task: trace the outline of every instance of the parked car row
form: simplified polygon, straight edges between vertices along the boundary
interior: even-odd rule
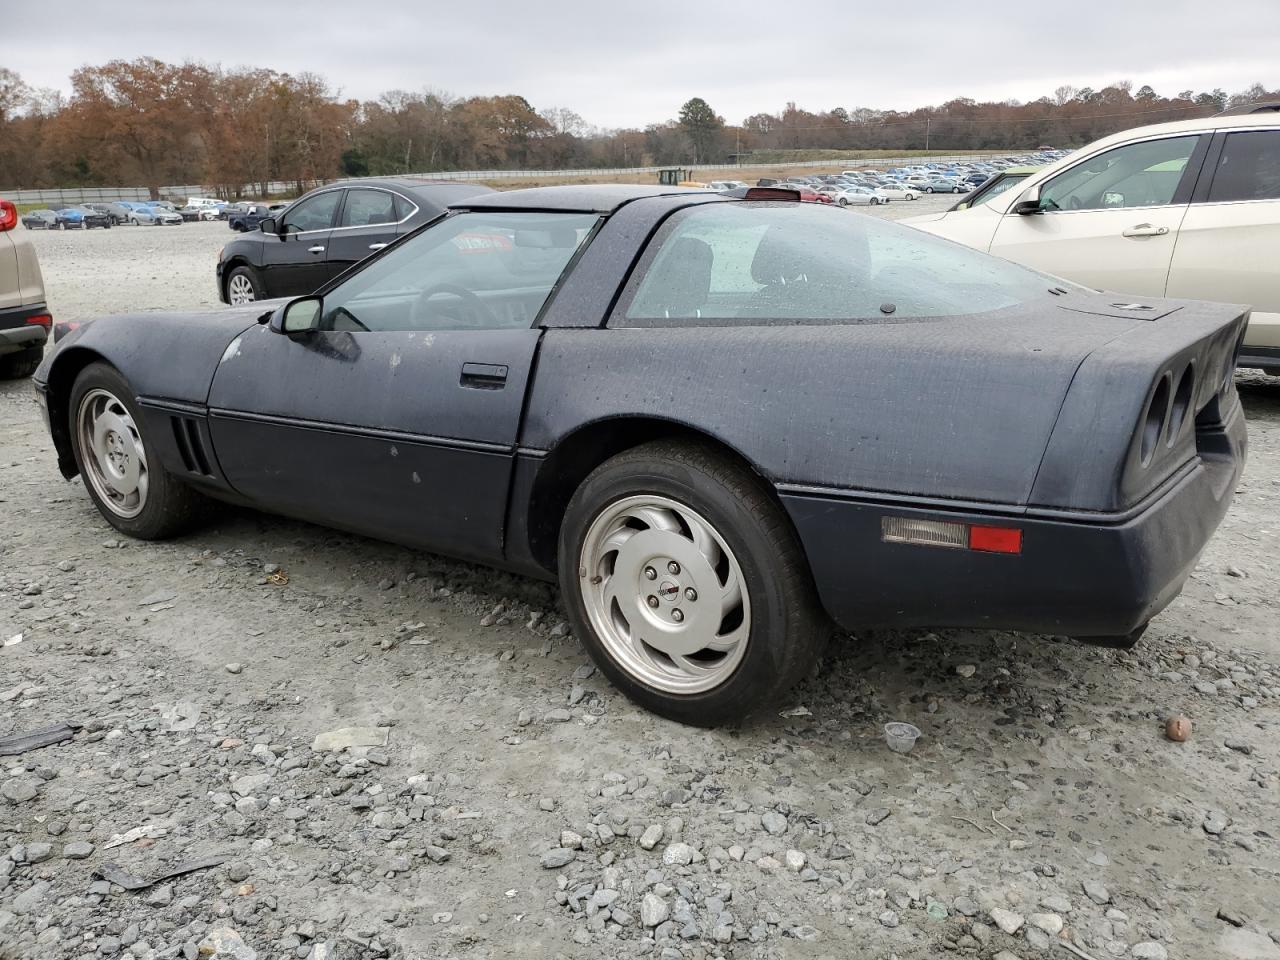
[[[189,222],[227,220],[233,230],[255,229],[259,220],[285,209],[288,204],[280,203],[270,205],[250,202],[233,203],[207,198],[191,198],[186,205],[179,207],[169,201],[102,201],[33,210],[21,217],[22,224],[28,229],[84,229],[127,224],[152,226],[173,225]]]
[[[797,175],[784,179],[762,179],[757,181],[757,186],[773,186],[813,193],[841,206],[878,204],[898,200],[914,200],[924,194],[966,194],[996,179],[1005,179],[1013,170],[1034,170],[1063,156],[1065,152],[1046,148],[1033,154],[1019,156],[995,157],[979,161],[949,163],[937,161],[887,169],[871,168],[846,170],[839,173]],[[722,192],[747,186],[740,181],[724,180],[707,183],[708,188]]]

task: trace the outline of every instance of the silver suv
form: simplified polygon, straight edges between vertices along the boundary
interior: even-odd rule
[[[36,254],[29,238],[14,231],[19,219],[16,207],[10,201],[0,200],[0,380],[30,376],[40,363],[52,325],[52,318],[45,301],[44,285]]]

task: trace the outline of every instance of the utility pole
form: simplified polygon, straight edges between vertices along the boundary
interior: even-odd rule
[[[931,117],[926,117],[926,136],[925,151],[928,152],[930,147],[930,137]]]

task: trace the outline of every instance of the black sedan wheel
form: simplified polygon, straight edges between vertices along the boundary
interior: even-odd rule
[[[930,186],[926,186],[924,189],[925,193],[931,194],[934,192],[934,188]]]
[[[789,522],[761,480],[722,455],[686,442],[654,442],[620,454],[599,467],[586,479],[570,501],[562,527],[559,548],[560,583],[573,626],[601,671],[633,700],[670,719],[703,727],[734,721],[780,697],[814,665],[830,630],[817,602],[807,565]]]
[[[230,274],[227,281],[227,300],[230,305],[235,306],[247,304],[263,298],[263,293],[260,282],[256,274],[251,268],[244,266],[235,268]]]
[[[166,538],[185,529],[199,514],[204,499],[167,471],[147,441],[133,392],[125,379],[110,365],[99,362],[88,365],[78,376],[71,391],[70,428],[75,459],[84,484],[98,509],[113,527],[132,537],[146,540]]]

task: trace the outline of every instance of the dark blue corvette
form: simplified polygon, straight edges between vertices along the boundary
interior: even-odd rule
[[[104,318],[66,335],[35,375],[65,477],[80,474],[106,520],[132,537],[163,538],[190,524],[205,498],[231,501],[560,581],[572,623],[604,673],[631,696],[664,715],[697,725],[730,721],[779,696],[811,667],[833,627],[952,625],[1060,633],[1128,645],[1177,593],[1226,509],[1244,461],[1245,425],[1231,376],[1248,312],[1238,307],[1169,300],[1131,301],[1075,287],[904,227],[762,189],[735,195],[620,187],[534,189],[472,197],[322,287],[315,296],[194,315],[153,314]]]

